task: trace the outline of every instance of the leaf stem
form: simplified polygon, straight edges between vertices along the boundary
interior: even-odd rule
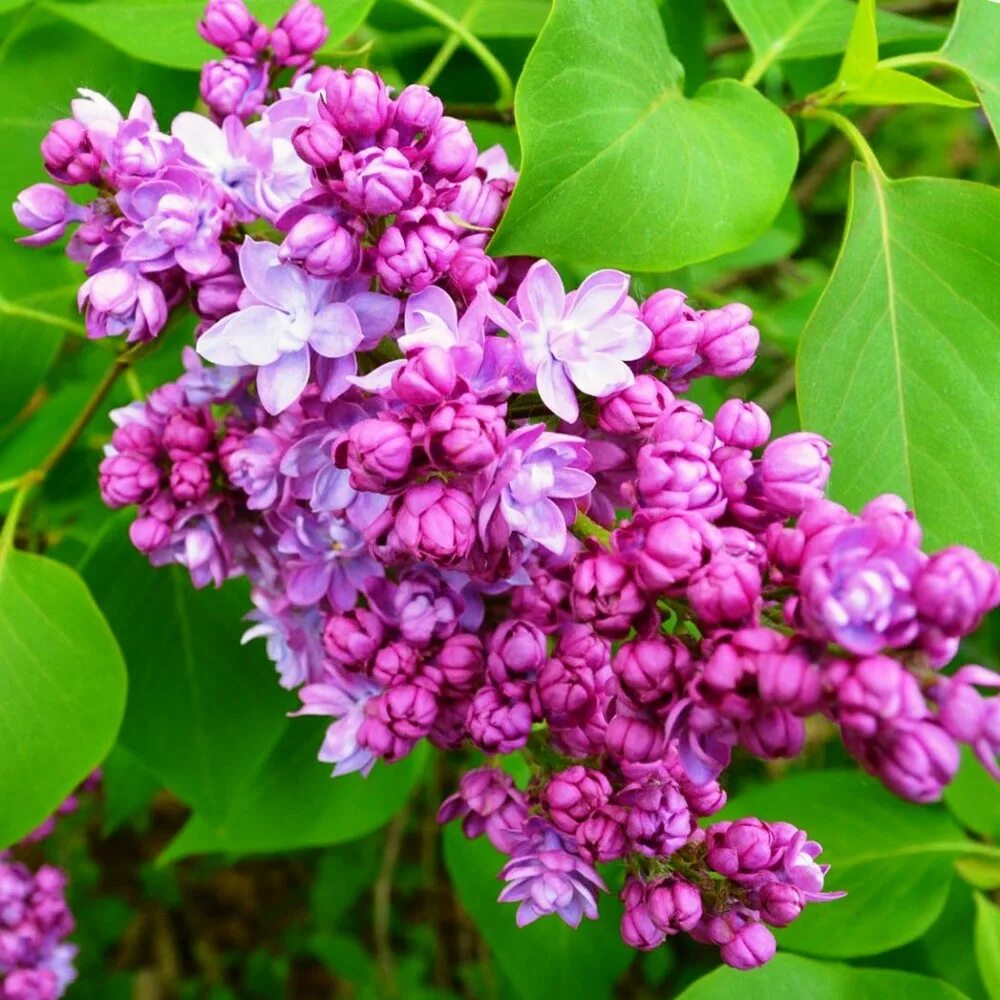
[[[837,128],[849,141],[868,169],[878,177],[884,178],[885,176],[877,157],[863,134],[853,122],[845,116],[829,109],[812,107],[803,109],[801,113],[803,117],[813,118],[825,121]]]
[[[85,327],[78,322],[25,306],[19,305],[10,301],[0,295],[0,315],[27,319],[45,325],[55,327],[79,335],[86,335]]]
[[[446,28],[463,43],[480,61],[494,79],[498,91],[497,108],[507,109],[513,106],[514,92],[513,82],[505,67],[482,41],[472,33],[464,21],[457,20],[428,0],[403,0],[406,6]]]
[[[571,529],[574,534],[581,539],[594,538],[605,548],[610,546],[610,531],[599,524],[582,512],[578,512]]]
[[[942,66],[950,68],[954,68],[952,63],[947,59],[943,57],[936,50],[927,52],[919,52],[907,53],[883,59],[878,62],[878,66],[882,68],[892,68],[896,69],[919,66]]]
[[[445,40],[429,65],[417,82],[428,87],[432,86],[460,44],[461,38],[456,32],[452,31]],[[471,25],[475,16],[480,9],[482,0],[473,0],[466,9],[461,18],[459,23],[471,30]]]
[[[33,470],[19,478],[18,486],[0,532],[0,571],[8,554],[13,549],[16,530],[24,505],[31,490],[43,478],[37,471]]]

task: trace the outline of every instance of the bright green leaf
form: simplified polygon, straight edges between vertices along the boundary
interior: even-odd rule
[[[984,896],[976,894],[976,917],[974,939],[977,962],[981,978],[991,1000],[1000,1000],[1000,909],[994,903]]]
[[[850,0],[733,0],[726,0],[726,4],[749,42],[756,62],[762,65],[760,71],[777,61],[803,59],[835,54],[844,50],[852,29],[856,7]],[[883,44],[895,41],[927,41],[931,43],[941,38],[943,33],[937,25],[880,10],[876,17],[878,35]]]
[[[983,0],[960,0],[955,22],[941,53],[947,61],[967,74],[978,93],[984,109],[992,125],[994,133],[1000,140],[1000,4]]]
[[[914,505],[930,548],[956,542],[968,543],[993,560],[1000,557],[1000,471],[996,459],[1000,449],[1000,289],[996,276],[1000,255],[1000,191],[968,182],[919,178],[892,182],[855,164],[851,207],[839,262],[802,338],[798,361],[798,395],[803,427],[826,435],[834,444],[833,498],[856,509],[881,492],[896,492]]]
[[[1000,840],[1000,797],[997,793],[996,782],[985,770],[970,749],[962,747],[962,762],[957,776],[945,789],[944,798],[948,807],[961,823],[977,833],[995,840]]]
[[[160,860],[165,863],[192,854],[219,852],[238,854],[286,850],[334,844],[356,839],[384,825],[405,803],[422,772],[429,751],[426,744],[419,745],[408,757],[392,765],[379,763],[367,778],[354,774],[332,778],[330,766],[316,760],[325,729],[321,720],[300,718],[285,721],[284,731],[274,750],[233,803],[230,813],[215,823],[196,813],[168,846]]]
[[[251,607],[245,586],[234,580],[221,589],[194,590],[187,571],[177,565],[155,569],[130,544],[125,529],[132,512],[114,518],[80,567],[117,636],[129,666],[131,688],[119,742],[178,796],[206,815],[222,817],[247,780],[269,753],[286,725],[285,713],[293,706],[291,696],[280,689],[260,643],[241,646],[242,618]]]
[[[976,103],[959,98],[921,78],[890,68],[878,67],[862,83],[846,92],[836,103],[863,105],[897,105],[928,104],[956,108],[978,107]]]
[[[769,964],[750,973],[723,967],[698,980],[680,995],[679,1000],[784,1000],[878,1000],[893,996],[910,1000],[961,1000],[963,994],[943,981],[907,972],[885,969],[854,968],[834,963],[819,962],[779,953]]]
[[[515,924],[516,904],[497,902],[503,883],[496,878],[506,859],[483,837],[468,841],[457,824],[450,824],[444,831],[444,862],[461,903],[486,941],[516,995],[524,1000],[611,1000],[614,984],[636,954],[622,943],[618,928],[622,908],[617,895],[600,895],[598,921],[583,920],[575,931],[556,916],[543,917],[523,929]]]
[[[783,820],[796,824],[824,847],[822,861],[831,865],[825,888],[848,892],[846,898],[809,906],[794,924],[777,934],[780,947],[822,956],[847,957],[875,954],[903,944],[920,936],[933,924],[945,903],[956,857],[968,841],[943,809],[910,804],[895,798],[873,779],[854,771],[824,771],[792,775],[766,785],[756,786],[729,801],[724,813],[726,818],[757,816],[769,821]]]
[[[972,855],[957,859],[955,868],[961,878],[971,885],[977,888],[991,891],[1000,887],[1000,859],[988,856]]]
[[[125,704],[126,676],[121,653],[113,635],[82,580],[72,569],[49,559],[15,550],[0,556],[0,758],[0,794],[5,805],[0,812],[0,846],[6,846],[25,835],[46,818],[101,761],[114,742]]]
[[[204,62],[221,57],[220,52],[203,41],[197,32],[196,25],[203,15],[205,3],[200,0],[87,0],[87,2],[51,2],[46,4],[47,9],[95,34],[138,59],[170,67],[185,69],[200,69]],[[373,0],[320,0],[331,34],[323,49],[328,49],[340,42],[361,24],[372,6]],[[288,0],[258,0],[249,4],[253,13],[270,26],[289,8]]]
[[[666,46],[663,27],[650,0],[622,5],[618,0],[555,0],[553,13],[529,57],[517,89],[516,113],[523,150],[522,173],[491,249],[496,253],[550,256],[571,262],[651,271],[672,269],[742,247],[767,228],[785,199],[797,161],[797,141],[787,117],[755,91],[728,79],[708,83],[690,100],[682,94],[682,67]]]
[[[878,60],[878,39],[876,25],[876,9],[875,0],[859,0],[843,61],[838,74],[838,84],[848,88],[857,88],[864,84],[872,75]]]

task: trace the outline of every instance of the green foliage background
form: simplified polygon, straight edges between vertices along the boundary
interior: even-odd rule
[[[103,796],[63,824],[44,850],[71,870],[82,976],[71,997],[417,998],[792,997],[1000,998],[1000,798],[970,760],[941,806],[902,804],[856,769],[819,726],[803,758],[784,768],[740,759],[732,770],[728,814],[796,821],[824,844],[832,887],[849,889],[845,901],[813,909],[780,936],[781,955],[750,976],[716,968],[706,950],[685,942],[637,957],[618,940],[616,899],[605,898],[601,922],[574,933],[554,920],[517,932],[511,908],[495,904],[499,858],[489,845],[436,829],[435,806],[454,786],[460,763],[426,751],[370,777],[333,780],[313,757],[320,733],[310,720],[287,720],[292,700],[278,688],[260,648],[238,645],[247,594],[237,585],[195,593],[179,571],[152,571],[127,543],[126,522],[103,509],[93,480],[110,425],[105,413],[177,374],[191,325],[178,321],[68,442],[60,443],[114,363],[116,343],[87,343],[72,301],[81,276],[59,251],[16,248],[17,223],[0,213],[0,512],[7,515],[0,538],[0,841],[16,842],[103,760]],[[1000,559],[1000,200],[995,135],[1000,119],[1000,5],[983,0],[875,3],[827,0],[324,0],[332,30],[324,61],[374,67],[392,83],[431,82],[455,114],[468,115],[479,144],[503,143],[523,173],[492,249],[552,257],[571,280],[595,265],[632,269],[641,294],[676,285],[706,306],[737,298],[753,305],[764,340],[759,365],[737,382],[697,384],[695,398],[711,411],[730,393],[762,401],[782,434],[804,425],[834,441],[833,496],[854,508],[879,491],[897,491],[914,504],[932,547],[962,541]],[[162,125],[195,102],[198,66],[211,52],[194,31],[201,0],[0,0],[0,202],[42,177],[37,144],[80,86],[95,88],[124,108],[137,90],[151,97]],[[997,643],[988,632],[969,643],[965,658],[997,667]],[[284,0],[256,0],[254,12],[273,22]]]

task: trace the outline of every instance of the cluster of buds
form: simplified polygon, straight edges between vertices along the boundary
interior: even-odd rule
[[[745,305],[700,310],[672,288],[637,302],[625,273],[602,269],[569,291],[549,261],[493,260],[485,248],[516,178],[500,149],[478,152],[466,128],[421,86],[392,94],[374,73],[309,66],[323,34],[302,0],[269,35],[233,0],[211,0],[202,31],[234,60],[268,77],[277,63],[298,70],[291,87],[265,87],[218,124],[182,114],[164,136],[141,100],[126,121],[94,94],[74,106],[73,149],[45,140],[46,167],[63,183],[96,183],[99,199],[81,210],[48,184],[24,192],[16,211],[44,243],[80,221],[69,250],[88,267],[81,297],[93,335],[153,336],[185,295],[202,320],[182,378],[112,416],[118,425],[101,468],[101,493],[111,506],[137,506],[132,541],[155,562],[186,565],[197,587],[243,575],[252,585],[251,637],[263,637],[285,687],[298,689],[303,713],[330,719],[319,757],[341,775],[400,760],[423,738],[444,749],[527,755],[533,780],[522,790],[496,767],[468,772],[440,819],[461,818],[469,836],[484,834],[509,858],[501,873],[521,924],[553,912],[572,924],[597,915],[601,862],[626,863],[624,940],[645,949],[680,931],[720,947],[724,962],[747,969],[774,954],[770,930],[791,922],[808,902],[826,900],[818,846],[794,827],[751,819],[702,826],[726,801],[721,781],[737,744],[760,759],[795,756],[803,747],[805,717],[821,712],[838,725],[849,752],[899,796],[935,800],[958,766],[957,742],[968,743],[995,775],[1000,739],[996,674],[975,665],[946,673],[960,642],[1000,600],[998,569],[965,547],[924,554],[918,522],[899,497],[877,497],[857,516],[826,499],[831,444],[808,431],[774,437],[765,411],[735,398],[710,415],[681,396],[698,377],[736,378],[752,366],[760,337]]]

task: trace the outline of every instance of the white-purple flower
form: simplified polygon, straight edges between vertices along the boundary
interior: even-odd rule
[[[479,528],[481,536],[485,539],[491,518],[497,510],[510,528],[557,554],[564,552],[567,539],[567,517],[573,518],[574,501],[588,496],[595,486],[595,479],[586,472],[590,459],[583,440],[577,436],[548,432],[543,424],[534,424],[519,429],[508,437],[505,451],[496,468],[483,474],[477,484],[477,493],[480,501]]]
[[[339,301],[346,289],[338,282],[313,278],[293,264],[280,263],[277,245],[246,238],[239,252],[240,269],[246,288],[240,300],[242,309],[218,321],[198,339],[197,351],[208,360],[225,366],[252,365],[257,367],[256,384],[261,403],[269,413],[279,414],[298,399],[306,385],[312,368],[311,351],[333,363],[325,372],[324,389],[334,385],[346,389],[346,377],[357,371],[354,351],[364,338],[364,331],[350,300]]]
[[[517,313],[493,300],[489,305],[490,317],[516,340],[528,369],[535,373],[539,395],[551,411],[569,423],[578,419],[579,409],[574,387],[593,397],[603,397],[633,385],[634,375],[626,363],[646,356],[652,343],[652,332],[639,320],[637,307],[628,295],[629,276],[616,270],[602,270],[590,275],[576,291],[567,294],[559,275],[550,262],[540,259],[529,269],[516,294]]]

